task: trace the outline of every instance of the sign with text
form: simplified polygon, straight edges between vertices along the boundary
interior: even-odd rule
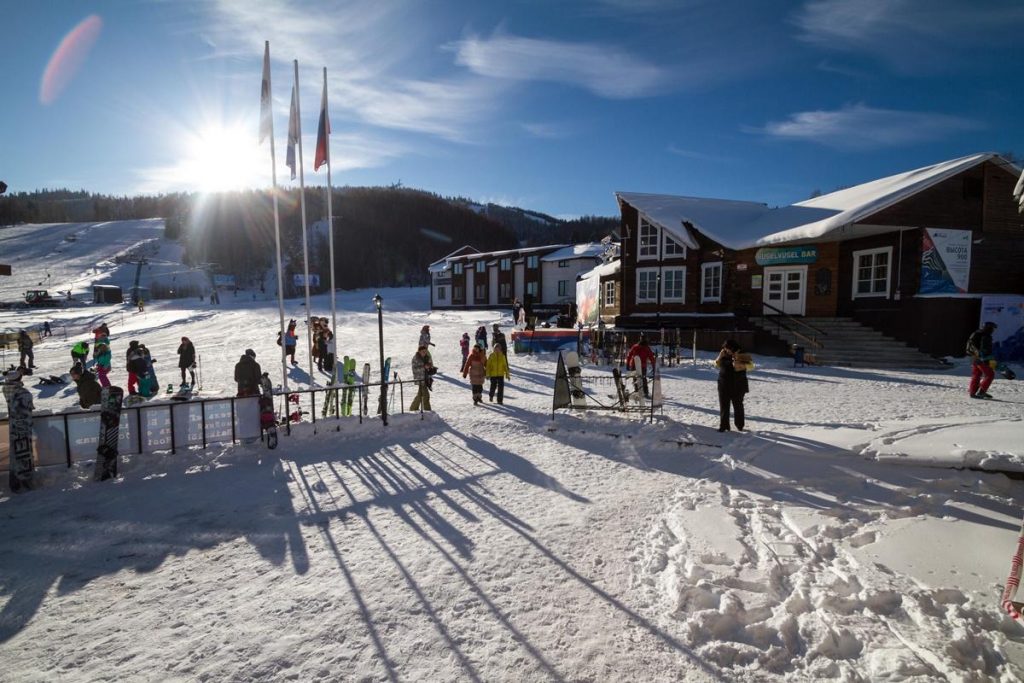
[[[293,274],[293,283],[295,287],[305,287],[306,282],[304,274]],[[320,286],[319,274],[311,273],[309,275],[309,286],[315,288]]]
[[[755,260],[758,265],[765,266],[796,264],[808,264],[816,262],[818,257],[817,247],[813,245],[805,246],[783,247],[767,247],[758,249],[755,255]]]
[[[213,282],[216,287],[233,287],[236,283],[235,276],[230,274],[213,274]]]
[[[968,291],[970,271],[972,232],[968,230],[955,230],[926,228],[922,234],[922,256],[921,279],[919,294],[964,293]]]

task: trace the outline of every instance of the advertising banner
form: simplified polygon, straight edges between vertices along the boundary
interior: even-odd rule
[[[305,288],[305,278],[304,274],[293,274],[293,283],[296,288]],[[320,286],[319,274],[309,273],[309,282],[310,286],[315,288]]]
[[[586,326],[597,325],[599,316],[600,300],[600,277],[596,275],[576,282],[577,323]]]
[[[234,287],[236,283],[234,275],[226,274],[213,274],[213,284],[217,287]]]
[[[990,320],[998,326],[992,335],[994,356],[1001,361],[1024,361],[1024,296],[1016,295],[983,296],[979,327]]]
[[[783,247],[767,247],[758,249],[755,255],[755,260],[758,265],[765,266],[796,264],[808,264],[816,262],[818,257],[818,248],[812,244],[807,246]]]
[[[972,235],[971,231],[925,228],[922,237],[922,258],[920,294],[949,293],[964,293],[968,291],[970,270]]]

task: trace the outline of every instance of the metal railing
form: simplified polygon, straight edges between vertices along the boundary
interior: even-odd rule
[[[776,330],[785,329],[799,339],[818,350],[824,348],[824,344],[817,340],[817,334],[827,336],[827,332],[787,314],[769,303],[763,302],[764,307],[776,312],[776,316],[762,316],[761,320],[764,322],[766,327],[770,322],[776,325]],[[799,325],[809,330],[813,333],[810,337],[800,332],[787,322],[795,325]]]

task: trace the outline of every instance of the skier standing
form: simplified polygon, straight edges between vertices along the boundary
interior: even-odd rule
[[[982,399],[989,399],[993,397],[986,392],[994,379],[994,362],[992,344],[992,333],[998,326],[994,323],[988,320],[982,327],[971,334],[967,342],[966,351],[972,358],[972,372],[969,387],[969,394],[971,398]]]
[[[498,323],[494,323],[492,327],[492,347],[496,348],[500,346],[503,354],[507,357],[507,344],[505,335],[500,331]]]
[[[20,366],[28,369],[35,368],[34,361],[34,353],[33,349],[34,343],[29,334],[23,328],[19,333],[17,345],[20,356]],[[26,357],[28,361],[26,364]]]
[[[731,338],[724,343],[716,362],[719,371],[718,384],[718,392],[720,408],[720,424],[718,432],[730,431],[730,405],[733,407],[735,425],[738,431],[743,431],[745,420],[743,400],[745,395],[749,390],[746,371],[753,366],[750,355],[742,352],[739,343]]]
[[[656,359],[654,354],[650,347],[646,335],[642,334],[638,342],[631,347],[626,356],[626,365],[628,370],[633,370],[634,366],[634,359],[639,358],[641,362],[640,374],[642,379],[642,384],[644,396],[650,398],[647,379],[647,369],[649,364],[653,368]]]
[[[468,333],[464,333],[460,341],[460,346],[462,357],[462,366],[465,366],[466,361],[468,357],[470,351],[471,341]]]
[[[472,391],[474,406],[482,401],[483,385],[486,375],[486,364],[487,360],[483,342],[478,342],[470,354],[463,368],[462,375],[464,378],[469,377]]]
[[[106,387],[110,386],[108,375],[111,369],[112,357],[108,339],[105,337],[97,342],[94,348],[94,356],[96,372],[99,382],[102,387]]]
[[[42,336],[47,337],[52,336],[52,332],[51,327],[49,321],[44,321],[43,326],[43,332]]]
[[[178,366],[180,370],[182,387],[186,386],[185,375],[187,369],[190,375],[190,387],[194,387],[196,382],[195,366],[196,364],[196,352],[193,344],[188,337],[182,337],[180,345],[177,350],[179,357],[179,361]]]
[[[86,370],[80,365],[76,365],[71,371],[70,375],[77,387],[80,408],[88,408],[101,402],[101,387],[96,378],[90,371]]]
[[[411,412],[419,411],[421,404],[424,411],[431,411],[429,383],[433,368],[432,358],[426,345],[420,344],[412,359],[412,371],[414,380],[418,386],[418,391],[410,407]]]
[[[497,393],[497,404],[503,404],[504,388],[504,383],[506,379],[510,379],[509,370],[506,357],[501,346],[496,341],[491,353],[486,362],[486,373],[490,380],[489,395],[489,400],[494,403],[495,397],[495,393]]]
[[[234,378],[238,386],[237,397],[257,396],[260,394],[261,380],[262,371],[255,359],[257,354],[251,349],[247,349],[240,358],[234,369]]]

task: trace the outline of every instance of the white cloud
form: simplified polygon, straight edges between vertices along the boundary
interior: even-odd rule
[[[775,138],[790,140],[801,140],[844,149],[863,149],[902,146],[943,138],[953,133],[981,128],[981,124],[971,120],[946,114],[878,109],[855,103],[834,111],[809,111],[792,114],[786,121],[770,122],[762,128],[747,128],[747,132],[762,133]]]
[[[456,53],[456,62],[477,74],[497,79],[520,81],[543,81],[563,83],[582,88],[602,97],[614,99],[625,99],[649,96],[662,91],[669,83],[669,74],[660,67],[632,55],[614,46],[589,43],[577,43],[529,38],[498,34],[488,39],[473,37],[456,42],[450,46]]]
[[[671,154],[685,158],[701,161],[709,161],[718,163],[735,161],[732,158],[719,155],[710,154],[684,149],[679,147],[674,144],[670,144],[666,149]]]
[[[577,130],[577,126],[567,123],[545,122],[522,122],[520,125],[528,134],[534,137],[544,139],[564,139],[573,136]]]

